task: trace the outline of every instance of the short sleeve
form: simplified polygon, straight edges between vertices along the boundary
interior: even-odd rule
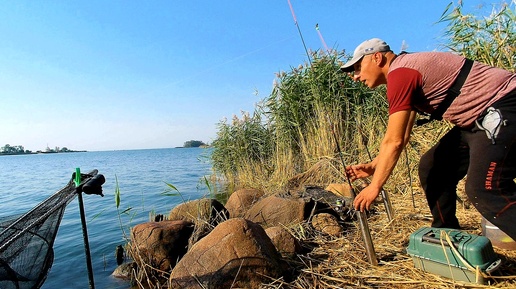
[[[418,70],[402,67],[389,72],[387,78],[387,98],[389,105],[389,115],[402,110],[410,110],[414,109],[414,99],[420,94],[422,85],[422,77]]]

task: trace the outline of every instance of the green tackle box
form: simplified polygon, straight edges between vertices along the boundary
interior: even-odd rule
[[[430,273],[437,274],[458,281],[462,281],[480,284],[485,284],[487,275],[497,269],[501,263],[501,260],[495,252],[489,239],[485,237],[467,233],[459,230],[453,229],[422,227],[410,235],[409,244],[406,252],[412,257],[415,267]]]

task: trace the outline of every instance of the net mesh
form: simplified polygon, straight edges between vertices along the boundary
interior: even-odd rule
[[[78,188],[75,184],[73,176],[69,183],[63,188],[42,202],[25,214],[21,215],[0,218],[0,289],[25,289],[38,288],[42,285],[53,262],[54,255],[53,246],[56,235],[66,207],[78,193]],[[81,186],[98,172],[94,171],[88,174],[81,174]]]

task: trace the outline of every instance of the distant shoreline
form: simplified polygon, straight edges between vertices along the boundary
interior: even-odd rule
[[[55,154],[68,153],[87,152],[86,150],[82,150],[80,151],[63,151],[59,152],[53,151],[47,152],[41,151],[25,153],[26,152],[20,153],[0,153],[0,156],[4,156],[21,155],[25,155],[44,154]]]
[[[95,150],[91,151],[85,150],[61,151],[55,152],[57,151],[38,151],[34,152],[30,151],[30,152],[8,153],[4,153],[0,152],[0,156],[24,155],[46,154],[72,153],[79,152],[79,153],[84,152],[97,152],[120,151],[141,150],[148,150],[169,149],[187,149],[191,148],[195,149],[199,148],[200,149],[206,149],[213,148],[209,145],[202,145],[200,146],[189,147],[179,146],[174,147],[158,148],[143,148],[125,149],[103,150],[98,150],[100,151]]]

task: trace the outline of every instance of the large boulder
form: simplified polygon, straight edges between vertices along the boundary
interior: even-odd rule
[[[226,208],[229,212],[231,218],[243,217],[246,211],[265,194],[263,191],[256,189],[241,189],[232,193],[227,201],[225,205]]]
[[[314,202],[310,199],[304,198],[284,198],[276,196],[269,196],[260,200],[253,205],[243,217],[267,228],[272,226],[285,225],[287,226],[291,224],[299,223],[306,219],[309,215],[314,206]]]
[[[192,246],[186,255],[180,260],[170,274],[171,288],[258,288],[260,284],[270,279],[266,277],[279,278],[282,274],[280,255],[261,226],[243,218],[234,218],[220,224],[210,233]]]
[[[133,227],[131,231],[131,235],[130,248],[129,252],[135,262],[142,268],[144,264],[150,265],[161,270],[166,271],[170,270],[182,256],[186,253],[188,245],[188,241],[193,231],[194,227],[193,223],[181,220],[176,220],[168,221],[158,222],[150,222],[139,224]]]

